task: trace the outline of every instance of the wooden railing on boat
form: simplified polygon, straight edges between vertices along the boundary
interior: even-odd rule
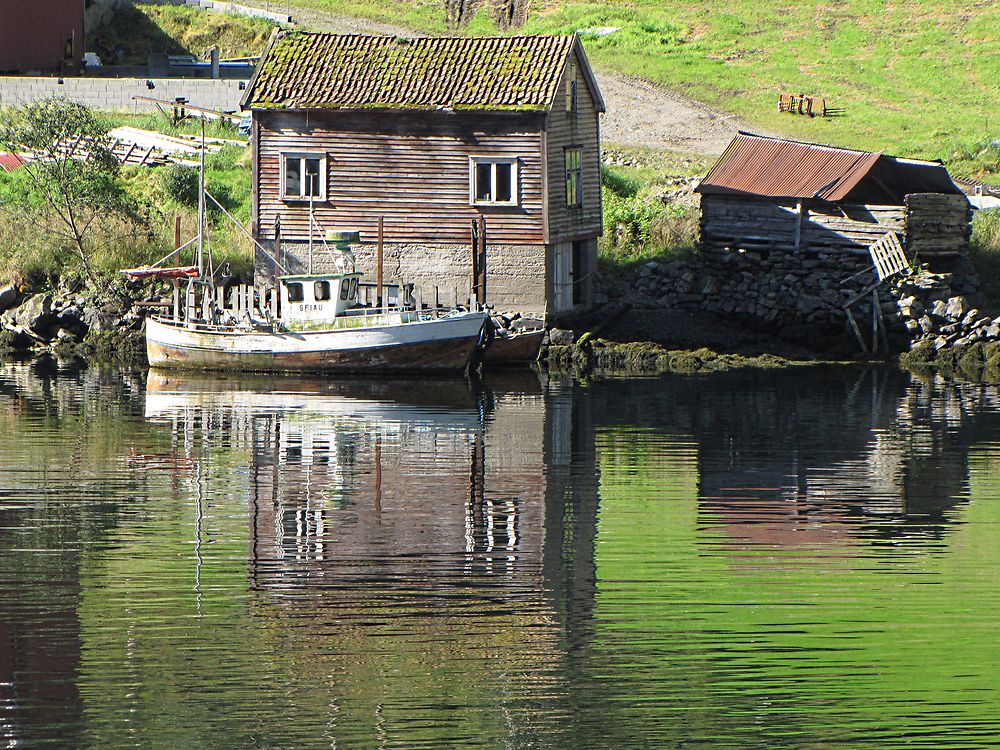
[[[236,284],[212,286],[197,280],[188,282],[177,280],[173,285],[171,302],[139,303],[143,307],[154,309],[159,316],[178,322],[208,325],[213,327],[243,323],[270,323],[280,317],[278,288]],[[358,306],[349,310],[349,316],[368,315],[411,310],[441,313],[456,308],[472,309],[475,304],[470,283],[464,290],[441,288],[435,285],[424,291],[412,285],[398,282],[380,284],[373,282],[361,282],[358,286]]]

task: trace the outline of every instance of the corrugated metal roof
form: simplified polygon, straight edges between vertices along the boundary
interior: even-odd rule
[[[339,109],[434,109],[512,111],[548,110],[554,100],[559,79],[576,42],[574,36],[449,37],[404,39],[388,36],[337,35],[294,31],[279,33],[266,51],[244,102],[250,108]]]
[[[818,198],[830,201],[842,200],[868,173],[880,158],[881,154],[792,141],[740,133],[732,142],[698,187],[699,192],[710,194],[746,194],[769,197]]]
[[[12,153],[0,153],[0,169],[8,173],[13,172],[24,165],[24,160],[19,155]]]

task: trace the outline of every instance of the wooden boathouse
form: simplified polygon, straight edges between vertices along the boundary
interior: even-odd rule
[[[701,194],[701,242],[705,253],[751,252],[762,254],[789,252],[807,259],[821,254],[868,256],[868,247],[890,231],[896,233],[909,257],[929,261],[957,256],[968,250],[972,206],[941,163],[895,157],[878,152],[868,152],[741,133],[732,142],[696,190]]]
[[[577,36],[520,36],[477,38],[407,38],[284,31],[272,37],[245,95],[244,106],[253,112],[254,234],[291,272],[325,271],[322,237],[328,232],[360,231],[360,243],[352,247],[359,268],[373,280],[380,248],[387,280],[412,282],[424,299],[463,299],[472,282],[473,243],[484,236],[488,302],[498,308],[546,315],[590,304],[601,226],[599,116],[605,105]],[[257,272],[271,275],[273,263],[261,252]]]

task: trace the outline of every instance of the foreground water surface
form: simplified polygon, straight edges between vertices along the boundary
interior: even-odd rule
[[[810,368],[581,383],[524,373],[491,376],[481,383],[191,377],[95,368],[76,373],[41,364],[0,363],[0,747],[284,748],[971,747],[994,745],[1000,735],[1000,543],[1000,388],[919,381],[892,369]]]

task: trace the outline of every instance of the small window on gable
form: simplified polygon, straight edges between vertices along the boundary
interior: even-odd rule
[[[323,155],[309,154],[282,154],[282,197],[286,200],[325,200],[326,186],[326,159]]]
[[[578,85],[577,74],[575,65],[569,65],[566,70],[565,81],[565,112],[578,112]]]
[[[578,146],[564,148],[564,153],[566,196],[566,203],[568,207],[578,208],[583,206],[582,181],[582,148]]]
[[[303,302],[304,298],[304,293],[303,284],[298,282],[294,283],[289,283],[286,285],[288,298],[289,301],[294,303]]]
[[[314,284],[314,300],[318,302],[327,301],[331,299],[330,283],[327,281],[316,281]]]
[[[474,204],[499,205],[518,205],[518,159],[502,158],[472,157],[470,168],[470,202]]]

